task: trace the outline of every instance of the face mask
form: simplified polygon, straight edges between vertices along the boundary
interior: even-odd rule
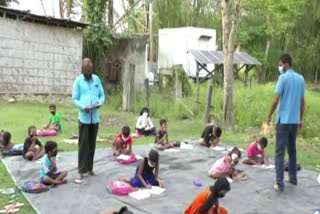
[[[153,164],[149,161],[151,160],[148,160],[148,164],[151,168],[155,167],[156,164]]]
[[[143,117],[147,117],[148,115],[147,111],[146,113],[145,111],[142,115]]]
[[[53,151],[53,156],[56,157],[57,155],[57,149],[54,153]]]
[[[55,115],[55,111],[51,111],[51,114],[54,115]]]
[[[234,153],[231,155],[231,158],[233,161],[237,159],[238,157],[238,155]]]
[[[225,193],[219,193],[218,196],[218,198],[223,198],[225,195]]]
[[[279,70],[280,75],[284,73],[283,68],[283,66],[279,66],[278,70]]]
[[[124,138],[126,137],[122,136],[122,139],[125,143],[129,138],[130,137]]]
[[[261,151],[263,150],[260,144],[257,144],[257,148],[260,152]]]
[[[87,81],[91,79],[92,77],[92,73],[83,73],[84,76]]]

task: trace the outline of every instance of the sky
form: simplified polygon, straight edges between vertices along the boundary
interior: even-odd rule
[[[18,5],[17,3],[13,3],[9,6],[12,8],[22,10],[30,10],[30,12],[39,15],[53,16],[57,18],[60,18],[59,7],[59,0],[17,0],[19,1]],[[124,12],[120,0],[114,0],[114,9],[118,14],[122,15]],[[81,14],[76,15],[70,18],[77,21],[79,21],[81,17]],[[79,7],[79,13],[81,13],[81,10]],[[43,3],[43,8],[42,6]]]

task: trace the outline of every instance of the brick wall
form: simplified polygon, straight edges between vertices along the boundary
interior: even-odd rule
[[[71,94],[73,83],[75,79],[81,71],[82,51],[82,31],[50,25],[39,24],[11,19],[0,18],[0,93],[19,93],[50,94]]]

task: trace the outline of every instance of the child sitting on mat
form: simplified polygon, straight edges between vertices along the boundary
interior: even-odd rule
[[[157,134],[155,138],[155,147],[160,150],[164,150],[167,149],[172,148],[174,147],[174,143],[170,142],[169,141],[167,127],[167,121],[165,119],[161,119],[160,122],[160,127],[161,127]]]
[[[45,152],[43,147],[41,143],[36,137],[37,134],[36,133],[37,130],[35,126],[30,126],[28,129],[28,135],[29,135],[25,140],[23,148],[23,155],[26,159],[31,160],[36,160],[40,158],[44,155]]]
[[[2,130],[0,133],[0,150],[9,151],[13,148],[15,144],[11,141],[11,134],[8,132]]]
[[[267,147],[268,142],[267,138],[263,137],[259,140],[255,141],[250,144],[247,150],[247,153],[248,159],[243,160],[244,165],[245,164],[252,165],[267,165],[269,164],[267,158],[266,158],[264,149]]]
[[[158,186],[162,187],[164,186],[164,182],[160,179],[158,175],[159,171],[159,153],[156,151],[151,149],[148,156],[141,160],[139,165],[137,167],[136,172],[134,177],[130,179],[131,178],[125,177],[120,179],[120,180],[128,183],[134,187],[144,187],[150,189],[154,186]]]
[[[189,207],[184,211],[184,214],[228,214],[227,210],[223,207],[219,205],[219,198],[223,198],[228,191],[230,191],[230,185],[227,179],[223,177],[224,178],[218,178],[214,185],[200,193],[193,201]]]
[[[59,172],[57,168],[56,162],[57,150],[57,143],[53,141],[47,141],[45,145],[45,151],[46,153],[42,159],[40,165],[40,174],[41,182],[45,185],[56,185],[66,183],[65,177],[66,177],[68,173],[67,171],[63,171]]]
[[[236,147],[234,147],[229,153],[228,155],[219,159],[213,164],[211,168],[208,172],[209,177],[216,179],[216,178],[223,177],[228,177],[232,178],[234,177],[235,167],[241,157],[241,151]]]
[[[61,117],[60,117],[59,113],[56,112],[56,106],[55,104],[51,104],[49,107],[49,112],[50,110],[51,116],[49,118],[49,122],[45,127],[44,125],[43,129],[55,130],[57,132],[61,131],[62,127]]]
[[[124,126],[122,129],[122,133],[121,133],[116,136],[112,146],[113,150],[115,156],[118,156],[122,154],[129,155],[132,153],[132,143],[133,141],[131,136],[130,135],[130,129],[128,126]]]
[[[145,107],[141,109],[140,115],[138,119],[137,118],[136,129],[139,135],[144,135],[146,136],[151,135],[155,135],[155,128],[150,118],[149,111],[150,110],[146,107]]]
[[[208,125],[204,130],[201,136],[201,140],[200,143],[201,146],[211,147],[215,147],[220,141],[220,137],[222,133],[222,131],[220,127],[213,125]]]

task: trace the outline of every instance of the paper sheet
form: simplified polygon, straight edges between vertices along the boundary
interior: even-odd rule
[[[223,151],[226,149],[224,147],[216,146],[215,147],[211,147],[212,150],[217,151]]]
[[[129,196],[135,199],[140,200],[141,200],[151,197],[151,193],[148,192],[143,190],[138,190],[138,191],[130,193],[129,192]]]
[[[180,147],[182,149],[193,149],[193,145],[184,143],[185,142],[181,142]]]
[[[166,191],[166,189],[156,186],[152,186],[152,189],[146,189],[142,190],[145,191],[151,194],[158,195],[159,195],[165,191]]]
[[[117,155],[116,159],[121,160],[128,160],[132,157],[131,156],[122,154],[118,156]]]
[[[140,155],[135,155],[136,159],[138,160],[142,160],[144,158]]]
[[[168,149],[163,150],[166,152],[179,152],[180,150],[172,148]]]
[[[274,169],[275,167],[276,166],[271,164],[269,165],[253,165],[253,167],[261,168],[268,169]]]
[[[233,182],[233,178],[232,180],[230,177],[227,177],[228,182],[231,183]]]
[[[320,174],[317,179],[319,184],[320,184]]]

